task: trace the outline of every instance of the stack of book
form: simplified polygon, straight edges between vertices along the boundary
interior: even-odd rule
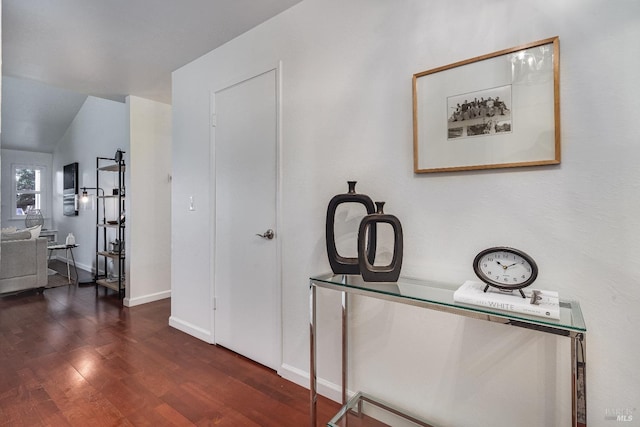
[[[554,319],[560,319],[559,299],[558,293],[553,291],[537,290],[523,290],[526,298],[523,298],[518,290],[507,292],[491,287],[485,292],[486,283],[467,281],[458,289],[454,293],[454,301],[460,303],[482,306],[489,309],[506,311]]]

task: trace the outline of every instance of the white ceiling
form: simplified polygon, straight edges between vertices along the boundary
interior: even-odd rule
[[[64,91],[122,101],[129,94],[167,103],[171,103],[171,72],[289,8],[302,0],[27,0],[2,0],[2,147],[35,151],[52,152],[58,140],[51,141],[67,116],[78,109],[76,97]],[[55,101],[55,92],[59,92],[63,100]],[[31,81],[42,83],[26,88]],[[51,135],[45,142],[39,135]]]
[[[2,148],[41,152],[53,152],[55,148],[88,96],[79,93],[58,88],[33,81],[5,76],[2,80]]]

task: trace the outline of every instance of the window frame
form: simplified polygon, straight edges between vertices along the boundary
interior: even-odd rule
[[[26,217],[26,211],[24,215],[17,214],[18,193],[27,194],[35,194],[40,196],[40,204],[39,208],[45,218],[47,218],[51,215],[47,211],[49,196],[49,189],[51,185],[50,178],[48,174],[48,169],[46,165],[35,163],[11,163],[11,170],[12,189],[11,194],[11,220],[24,220]],[[17,171],[21,169],[27,169],[38,170],[40,174],[40,190],[29,191],[18,191]]]

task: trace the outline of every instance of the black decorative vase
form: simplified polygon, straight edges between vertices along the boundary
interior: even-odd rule
[[[326,224],[326,244],[329,261],[332,271],[336,274],[360,274],[358,257],[344,257],[338,254],[336,247],[335,234],[335,216],[336,210],[340,204],[347,203],[357,203],[361,204],[366,208],[367,214],[371,214],[375,212],[374,204],[372,200],[369,196],[362,194],[356,194],[355,189],[356,181],[348,181],[348,193],[336,195],[330,201],[327,209]],[[374,263],[375,254],[376,238],[375,230],[367,235],[366,241],[368,242],[367,257],[370,263]]]
[[[358,257],[360,272],[364,280],[368,282],[396,282],[400,276],[403,254],[403,235],[401,223],[396,216],[383,213],[384,202],[376,202],[377,211],[363,218],[360,224],[358,236]],[[364,255],[369,253],[372,249],[366,237],[368,235],[374,234],[378,223],[387,223],[393,228],[394,240],[394,247],[392,259],[390,264],[385,266],[375,266],[369,257]],[[375,246],[373,252],[375,257]]]

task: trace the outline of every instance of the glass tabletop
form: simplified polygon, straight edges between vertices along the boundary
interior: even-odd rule
[[[60,244],[53,242],[51,242],[55,244],[51,244],[47,245],[47,249],[49,250],[68,249],[72,249],[78,247],[78,245],[76,244],[69,245],[65,244]]]
[[[455,302],[453,295],[460,285],[437,282],[412,278],[402,277],[396,282],[365,282],[360,275],[343,275],[325,274],[316,276],[310,278],[311,282],[318,286],[373,296],[413,305],[422,306],[463,315],[470,317],[493,316],[509,320],[513,325],[517,322],[523,322],[521,326],[532,325],[546,326],[554,330],[563,330],[577,332],[586,332],[586,327],[578,301],[560,298],[560,319],[558,320],[523,314],[480,306]]]

